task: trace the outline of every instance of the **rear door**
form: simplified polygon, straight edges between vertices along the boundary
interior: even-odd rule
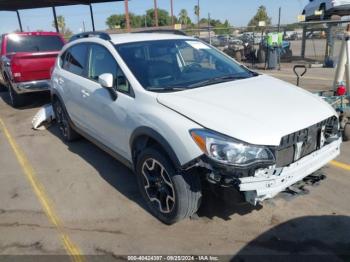
[[[2,61],[3,59],[2,54],[3,56],[2,52],[3,40],[3,35],[0,35],[0,85],[3,84],[5,84],[3,74],[3,61]]]
[[[74,123],[76,125],[83,130],[87,129],[82,103],[82,91],[84,86],[90,82],[86,79],[87,73],[87,68],[88,44],[82,43],[84,44],[77,44],[69,48],[61,57],[61,68],[60,73],[57,77],[57,79],[54,79],[59,87],[59,89],[63,90],[62,94],[64,102],[70,117]]]

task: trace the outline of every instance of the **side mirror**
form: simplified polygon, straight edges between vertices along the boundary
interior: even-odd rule
[[[116,100],[118,96],[116,91],[114,88],[114,76],[110,73],[106,73],[99,76],[98,81],[100,83],[102,87],[106,88],[109,92],[113,101],[115,101]]]
[[[102,86],[106,88],[113,88],[114,83],[114,79],[113,75],[109,73],[105,73],[105,74],[100,75],[98,79],[98,81],[101,85]]]

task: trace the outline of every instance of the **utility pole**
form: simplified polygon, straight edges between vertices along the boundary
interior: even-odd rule
[[[200,0],[197,0],[197,23],[198,31],[198,35],[200,35]]]
[[[130,32],[131,30],[130,24],[129,9],[128,4],[128,0],[124,0],[125,5],[125,9],[126,23],[127,32]]]
[[[279,11],[278,24],[278,32],[280,32],[281,18],[281,7],[279,7]]]
[[[174,15],[173,4],[173,0],[170,0],[171,8],[171,24],[174,25]]]
[[[155,27],[158,27],[159,26],[158,21],[158,11],[157,4],[157,0],[154,0],[154,13],[155,23]]]
[[[212,44],[211,33],[211,25],[210,27],[211,23],[211,20],[210,13],[208,13],[208,33],[210,46]]]

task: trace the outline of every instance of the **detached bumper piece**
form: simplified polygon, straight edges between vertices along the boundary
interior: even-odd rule
[[[23,82],[17,83],[13,83],[14,88],[15,90],[18,94],[29,93],[34,92],[47,91],[50,89],[51,81],[49,80],[39,80],[37,81]]]
[[[277,168],[272,167],[267,169],[261,169],[256,171],[255,176],[249,177],[241,178],[239,187],[241,191],[245,192],[245,196],[247,201],[254,205],[266,199],[272,198],[285,189],[308,176],[324,166],[330,161],[337,157],[340,153],[340,146],[342,142],[342,138],[338,138],[338,140],[326,145],[321,149],[310,154],[291,164],[287,167]]]

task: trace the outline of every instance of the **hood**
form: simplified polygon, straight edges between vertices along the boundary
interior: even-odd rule
[[[283,136],[290,134],[308,127],[324,120],[336,114],[332,107],[325,102],[320,98],[300,88],[293,85],[266,75],[263,75],[247,79],[208,86],[179,92],[158,94],[157,100],[161,104],[181,114],[204,127],[246,142],[252,144],[278,146]]]

